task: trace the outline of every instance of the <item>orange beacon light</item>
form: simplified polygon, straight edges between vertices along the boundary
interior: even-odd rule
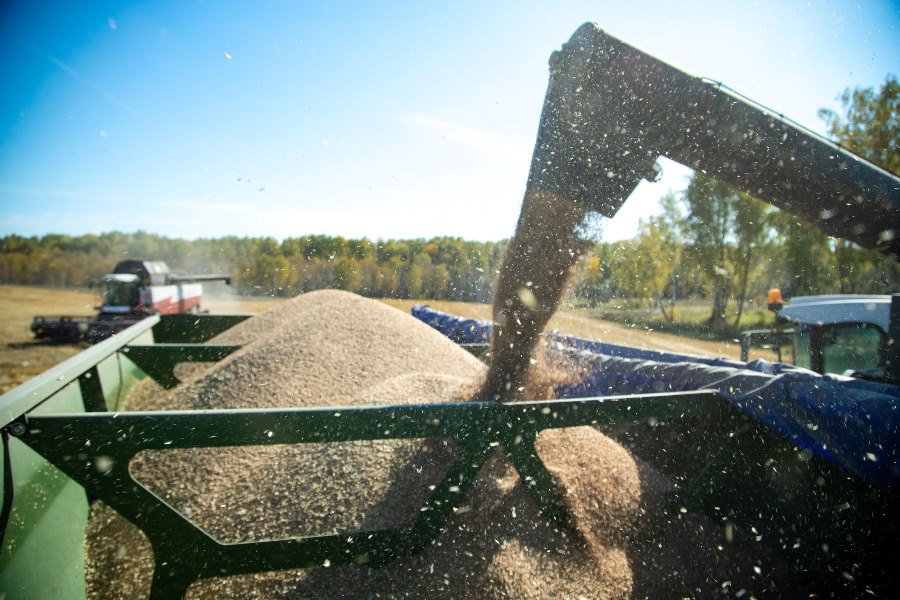
[[[773,288],[768,290],[767,297],[768,309],[771,311],[777,311],[783,308],[783,300],[780,288]]]

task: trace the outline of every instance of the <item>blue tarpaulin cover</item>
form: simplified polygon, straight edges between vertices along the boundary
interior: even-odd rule
[[[618,395],[713,389],[753,418],[774,430],[797,446],[815,454],[868,482],[900,491],[900,386],[822,375],[786,364],[757,360],[747,363],[721,358],[713,359],[630,347],[550,333],[546,348],[558,358],[578,363],[583,374],[579,383],[557,387],[556,392],[562,398]],[[491,322],[460,318],[418,304],[411,313],[458,343],[486,343],[490,340]]]

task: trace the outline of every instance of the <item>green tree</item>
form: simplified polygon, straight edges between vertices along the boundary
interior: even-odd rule
[[[787,296],[818,294],[830,291],[833,277],[831,247],[828,237],[815,227],[784,211],[773,213],[773,221],[779,242],[779,255],[783,263],[781,270],[784,283],[781,287]]]
[[[864,88],[846,89],[839,97],[843,107],[843,116],[827,109],[821,109],[818,114],[826,122],[829,132],[838,143],[857,154],[896,174],[900,174],[900,85],[896,76],[889,74],[880,89]],[[836,241],[835,246],[835,259],[838,275],[839,291],[849,293],[883,292],[896,290],[898,285],[898,263],[845,241]]]
[[[709,326],[718,327],[724,324],[727,302],[732,286],[733,266],[730,261],[728,243],[734,227],[737,204],[740,200],[738,194],[727,185],[698,172],[692,178],[684,195],[688,211],[686,233],[693,245],[693,251],[708,287],[712,301],[712,311],[708,320]]]
[[[641,227],[634,250],[634,260],[630,267],[642,287],[640,291],[642,297],[651,298],[661,312],[664,319],[670,322],[674,319],[674,302],[669,303],[667,311],[666,291],[673,284],[675,245],[662,218],[654,216],[647,221],[641,223]]]
[[[334,267],[334,282],[335,288],[355,293],[359,290],[361,281],[361,274],[359,261],[349,256],[341,256],[335,260]]]
[[[575,297],[592,305],[604,299],[608,288],[608,282],[604,277],[609,268],[605,260],[605,254],[610,244],[598,243],[583,259],[576,275],[572,290]]]
[[[406,297],[415,299],[423,297],[423,293],[426,289],[426,281],[432,266],[430,256],[424,253],[416,255],[406,272]]]
[[[451,295],[449,287],[450,279],[449,269],[444,263],[434,265],[429,274],[427,280],[428,298],[437,299],[447,298]]]
[[[665,271],[665,284],[660,291],[661,310],[665,316],[664,304],[668,301],[669,307],[668,321],[674,320],[675,314],[675,304],[681,290],[683,273],[682,269],[684,246],[685,216],[682,209],[684,203],[674,194],[669,192],[660,199],[661,214],[656,218],[656,225],[660,239],[662,253],[659,257],[659,261],[666,264],[662,267]],[[667,291],[668,300],[664,299]]]
[[[827,124],[830,134],[842,145],[857,154],[896,174],[900,172],[900,120],[897,115],[900,111],[900,85],[895,75],[888,75],[882,87],[877,91],[871,88],[846,89],[839,98],[843,106],[844,115],[840,116],[833,111],[821,108],[818,114]]]
[[[632,298],[646,298],[646,290],[640,270],[638,265],[641,259],[640,254],[637,249],[638,243],[637,239],[617,241],[611,245],[607,258],[607,263],[610,269],[610,281],[613,293],[618,296]]]
[[[736,245],[734,251],[734,258],[737,292],[737,312],[734,323],[735,327],[739,326],[750,285],[750,280],[753,268],[761,255],[761,251],[769,236],[770,229],[769,215],[772,210],[768,205],[745,193],[739,193],[735,209],[734,231],[736,240]]]

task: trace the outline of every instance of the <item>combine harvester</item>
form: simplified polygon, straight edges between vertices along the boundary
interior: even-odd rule
[[[51,317],[35,316],[30,327],[36,338],[68,343],[86,341],[93,344],[102,341],[153,314],[198,314],[201,310],[202,282],[223,281],[230,286],[231,277],[212,274],[179,275],[171,273],[167,264],[162,261],[131,260],[119,261],[111,274],[104,275],[98,282],[101,296],[101,304],[98,314],[92,317],[64,316]]]
[[[10,598],[84,598],[83,541],[89,499],[101,499],[145,532],[156,557],[151,598],[179,598],[196,579],[366,560],[374,566],[420,551],[437,537],[494,447],[503,448],[546,519],[564,525],[568,519],[557,488],[534,449],[536,434],[545,429],[590,425],[604,428],[677,483],[671,504],[756,532],[761,544],[781,554],[802,586],[823,597],[834,591],[839,597],[886,597],[894,592],[900,476],[898,457],[900,344],[888,343],[884,383],[823,376],[778,364],[710,361],[557,336],[548,338],[551,355],[582,375],[552,401],[498,402],[486,400],[458,404],[340,408],[118,413],[119,403],[135,380],[149,375],[169,388],[179,383],[172,370],[177,362],[218,359],[236,348],[201,343],[242,317],[153,315],[0,398],[4,464],[0,589]],[[717,84],[681,72],[587,24],[551,60],[551,78],[528,184],[565,198],[586,200],[606,214],[614,213],[661,154],[700,169],[787,210],[818,221],[825,233],[896,254],[900,248],[900,179]],[[130,477],[128,462],[142,450],[335,442],[429,437],[454,438],[458,456],[425,504],[412,528],[231,544],[219,543]],[[487,325],[443,317],[464,333],[485,342]],[[889,336],[900,340],[900,299],[894,298]],[[567,164],[566,174],[547,166]]]

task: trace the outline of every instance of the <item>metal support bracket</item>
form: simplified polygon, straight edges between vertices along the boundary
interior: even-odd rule
[[[131,345],[125,347],[120,351],[165,389],[172,389],[182,382],[175,376],[174,369],[177,364],[183,362],[216,362],[226,357],[240,348],[238,345],[190,344],[154,344],[150,345]]]
[[[190,343],[205,342],[243,321],[247,319],[252,315],[171,314],[173,315],[161,315],[159,321],[153,328],[153,334],[156,342],[167,343]]]
[[[101,412],[107,409],[105,397],[99,372],[96,366],[77,377],[84,406],[86,412]]]

